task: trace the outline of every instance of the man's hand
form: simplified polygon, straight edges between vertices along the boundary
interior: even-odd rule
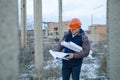
[[[71,59],[75,56],[74,55],[73,53],[69,53],[67,57],[65,58]]]

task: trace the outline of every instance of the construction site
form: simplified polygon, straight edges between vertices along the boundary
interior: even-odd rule
[[[42,0],[33,0],[34,13],[33,15],[34,21],[28,25],[26,15],[27,17],[26,10],[26,0],[20,0],[21,3],[19,5],[18,0],[1,0],[0,3],[0,56],[0,80],[62,80],[61,70],[62,68],[62,63],[60,59],[56,59],[50,54],[49,50],[54,50],[54,49],[62,38],[63,36],[68,30],[69,21],[63,21],[62,18],[62,0],[58,0],[58,12],[59,10],[58,17],[59,18],[58,22],[47,22],[43,21],[42,6]],[[85,30],[85,32],[88,37],[90,44],[90,51],[88,56],[84,58],[81,70],[80,76],[80,80],[119,80],[120,78],[120,63],[119,65],[120,57],[120,47],[119,43],[120,41],[119,37],[120,29],[119,24],[120,18],[119,13],[120,15],[120,1],[118,0],[107,0],[106,13],[106,24],[95,24],[91,21],[92,24],[88,26],[88,30]],[[19,14],[18,9],[20,9],[20,17]],[[69,80],[72,80],[71,76]]]

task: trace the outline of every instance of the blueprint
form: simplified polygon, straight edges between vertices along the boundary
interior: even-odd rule
[[[67,53],[59,52],[51,50],[49,50],[50,54],[56,59],[62,59],[69,60],[65,57],[68,55]]]
[[[61,45],[70,49],[74,51],[79,52],[83,49],[82,48],[76,44],[72,42],[69,42],[63,41],[62,40]],[[51,50],[49,50],[50,54],[56,59],[61,59],[70,60],[65,57],[69,54],[65,53]]]
[[[62,40],[61,45],[70,49],[74,51],[79,52],[82,50],[82,49],[83,48],[78,45],[70,41],[70,42],[63,41]]]

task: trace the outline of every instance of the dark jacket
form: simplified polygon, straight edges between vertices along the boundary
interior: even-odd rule
[[[87,37],[82,29],[80,29],[78,34],[74,37],[72,37],[72,35],[70,31],[67,32],[64,36],[62,40],[61,40],[56,48],[57,51],[61,51],[64,50],[64,52],[69,54],[70,53],[74,53],[74,58],[69,60],[70,61],[64,60],[62,60],[63,64],[63,66],[75,66],[81,64],[84,57],[88,56],[90,49],[90,45],[88,39],[88,37]],[[78,45],[82,47],[84,49],[80,52],[76,52],[65,47],[60,45],[61,41],[62,41],[65,40],[67,42],[71,41]]]

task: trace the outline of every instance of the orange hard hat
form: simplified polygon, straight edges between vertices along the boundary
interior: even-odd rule
[[[69,29],[72,30],[76,29],[80,27],[82,26],[80,25],[82,25],[80,20],[78,18],[74,18],[70,21],[69,25]]]

